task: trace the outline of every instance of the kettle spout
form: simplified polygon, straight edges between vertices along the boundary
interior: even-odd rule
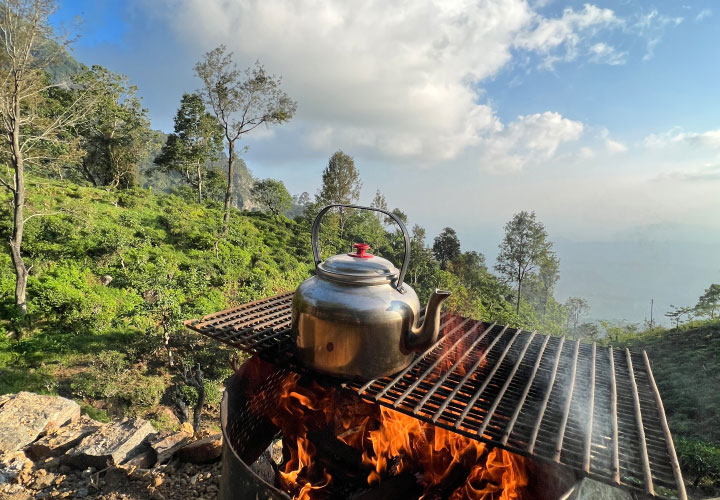
[[[452,292],[436,289],[429,299],[426,309],[422,326],[416,327],[412,327],[408,333],[405,344],[407,350],[412,351],[423,352],[436,342],[440,328],[440,314],[442,302],[450,296]]]

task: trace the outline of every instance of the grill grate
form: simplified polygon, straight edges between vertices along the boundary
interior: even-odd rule
[[[661,401],[646,355],[536,333],[444,314],[441,326],[443,334],[435,344],[397,375],[363,382],[342,382],[343,386],[357,392],[362,398],[474,439],[505,448],[515,453],[561,464],[593,478],[661,498],[687,498]],[[294,361],[294,342],[290,329],[292,293],[254,302],[185,323],[189,328],[226,344],[258,355],[267,361],[298,371],[303,369]]]

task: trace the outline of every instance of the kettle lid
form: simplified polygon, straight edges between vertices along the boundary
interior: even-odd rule
[[[318,275],[331,280],[354,284],[363,284],[367,285],[389,283],[397,279],[399,271],[391,262],[384,258],[366,253],[370,246],[361,242],[353,245],[357,251],[353,253],[335,255],[318,264]]]

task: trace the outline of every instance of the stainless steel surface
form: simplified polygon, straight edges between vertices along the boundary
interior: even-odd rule
[[[314,222],[312,234],[312,247],[318,275],[305,280],[297,289],[293,298],[291,327],[296,336],[297,358],[304,365],[324,374],[357,379],[375,378],[398,372],[411,363],[413,352],[422,351],[436,341],[438,333],[441,304],[450,293],[437,290],[429,299],[423,323],[419,326],[420,304],[414,289],[402,281],[409,260],[409,236],[403,222],[389,211],[351,205],[331,205],[321,210]],[[324,262],[320,262],[320,253],[317,242],[320,221],[325,213],[333,207],[353,208],[377,211],[392,217],[402,230],[405,241],[405,255],[400,273],[387,259],[365,254],[368,245],[356,245],[358,252],[330,257]]]
[[[377,378],[366,382],[349,381],[342,384],[368,400],[465,436],[527,456],[557,464],[606,483],[622,486],[642,494],[652,491],[656,497],[687,499],[683,482],[658,391],[646,355],[582,343],[444,314],[441,319],[442,336],[428,350],[414,358],[397,376]],[[247,351],[257,353],[265,359],[300,372],[306,371],[296,360],[290,328],[290,293],[225,311],[186,323],[191,328],[210,337]],[[649,479],[644,469],[646,459],[651,471]],[[562,432],[559,458],[555,451]],[[644,437],[637,432],[642,425]],[[636,396],[640,411],[636,412]]]
[[[314,221],[311,236],[311,243],[315,266],[319,274],[323,272],[321,265],[322,260],[318,243],[318,239],[320,223],[326,212],[333,208],[347,208],[374,211],[384,214],[392,219],[400,228],[403,234],[404,242],[404,257],[397,281],[392,285],[403,294],[403,289],[404,277],[406,273],[409,262],[410,254],[410,238],[407,229],[401,220],[394,214],[385,210],[369,207],[353,205],[333,204],[325,207],[319,212]],[[383,261],[388,262],[384,258]]]

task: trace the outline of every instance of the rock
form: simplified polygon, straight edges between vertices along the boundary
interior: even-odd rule
[[[33,463],[27,458],[23,452],[12,452],[0,456],[0,484],[5,483],[12,483],[25,484],[30,480],[33,468]]]
[[[27,392],[20,392],[0,406],[0,427],[3,431],[0,435],[0,452],[16,451],[35,441],[44,432],[51,432],[80,417],[80,405],[68,399],[56,396],[46,396],[34,394]]]
[[[129,470],[136,469],[148,469],[152,467],[157,462],[156,458],[156,454],[153,449],[148,449],[143,451],[129,459],[122,464],[122,467]]]
[[[32,486],[34,489],[41,490],[45,488],[50,487],[55,481],[59,477],[55,474],[50,473],[37,477],[34,482]]]
[[[103,286],[107,286],[112,282],[113,278],[109,275],[105,275],[100,278],[100,282]]]
[[[149,434],[153,433],[154,429],[150,423],[142,419],[125,419],[105,425],[94,433],[87,436],[75,447],[68,451],[62,461],[78,468],[95,467],[99,469],[114,465],[119,465],[136,455],[140,450],[141,445]]]
[[[43,437],[29,446],[26,452],[29,457],[36,461],[47,456],[55,457],[63,454],[71,448],[79,444],[82,439],[100,428],[103,425],[87,417],[82,417],[79,421],[63,427],[56,432],[47,435]]]
[[[196,464],[211,462],[218,459],[222,454],[222,434],[216,434],[216,435],[201,439],[185,446],[176,452],[176,456],[181,460]]]
[[[89,493],[88,489],[83,487],[78,489],[75,495],[78,498],[83,498],[87,497]]]
[[[167,462],[172,457],[175,452],[190,442],[192,438],[193,433],[188,433],[181,429],[181,431],[174,433],[161,433],[154,437],[150,441],[150,445],[157,455],[157,463],[160,464]]]
[[[587,478],[582,478],[574,487],[574,491],[566,498],[574,500],[632,500],[633,496],[627,491]]]

